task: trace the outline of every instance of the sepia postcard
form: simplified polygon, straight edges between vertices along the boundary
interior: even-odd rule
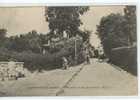
[[[137,64],[137,5],[92,5],[82,6],[34,6],[0,7],[0,77],[0,97],[19,96],[138,96],[138,82],[137,75],[138,71]]]

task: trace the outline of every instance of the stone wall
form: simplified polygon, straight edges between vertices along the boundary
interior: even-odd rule
[[[24,63],[22,62],[15,62],[11,61],[9,62],[0,62],[0,77],[3,78],[10,78],[11,76],[18,77],[19,73],[25,74],[24,73],[24,67],[23,69]]]

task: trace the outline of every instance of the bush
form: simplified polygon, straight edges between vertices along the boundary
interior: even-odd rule
[[[54,55],[46,54],[47,55],[37,54],[32,52],[26,51],[20,53],[18,52],[13,52],[7,51],[1,52],[3,50],[0,50],[0,57],[0,61],[10,61],[8,60],[12,58],[15,59],[17,60],[15,61],[24,62],[24,67],[31,71],[43,69],[50,69],[62,67],[60,66],[61,64],[61,62],[59,57],[61,57],[57,54],[52,54]]]
[[[15,59],[20,62],[24,62],[24,67],[25,67],[31,71],[38,70],[48,70],[56,68],[58,68],[62,67],[62,62],[61,60],[64,55],[67,59],[70,55],[72,57],[71,62],[75,61],[74,60],[75,50],[74,52],[75,48],[74,41],[76,39],[72,38],[68,40],[67,41],[63,41],[62,44],[55,44],[57,45],[61,45],[61,47],[64,47],[58,50],[55,51],[57,52],[51,53],[48,52],[44,55],[39,53],[35,53],[31,51],[25,51],[21,52],[13,51],[9,51],[8,49],[4,48],[0,48],[0,61],[7,61],[12,58]],[[82,51],[81,47],[82,45],[82,40],[77,39],[77,43],[76,41],[77,47],[76,45],[77,49],[77,59],[78,57],[77,64],[78,64],[83,62]],[[58,47],[60,46],[56,46],[56,48]],[[52,47],[51,49],[53,49]]]

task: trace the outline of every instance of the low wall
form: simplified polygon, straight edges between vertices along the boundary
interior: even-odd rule
[[[136,47],[132,46],[134,47],[121,47],[112,49],[112,50],[111,54],[110,59],[113,64],[121,66],[121,68],[125,69],[123,70],[127,70],[127,71],[132,73],[133,74],[137,75],[137,47],[135,46]]]
[[[11,62],[13,63],[9,62],[0,62],[0,68],[5,67],[5,68],[9,68],[11,63],[13,68],[13,64],[15,68],[22,67],[23,69],[24,63],[25,62]]]
[[[19,72],[24,73],[24,67],[23,69],[24,63],[25,62],[0,62],[0,77],[9,77],[9,75],[17,75]]]

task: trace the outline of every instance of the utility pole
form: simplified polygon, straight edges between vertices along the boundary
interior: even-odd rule
[[[75,66],[77,63],[77,38],[75,38]]]

